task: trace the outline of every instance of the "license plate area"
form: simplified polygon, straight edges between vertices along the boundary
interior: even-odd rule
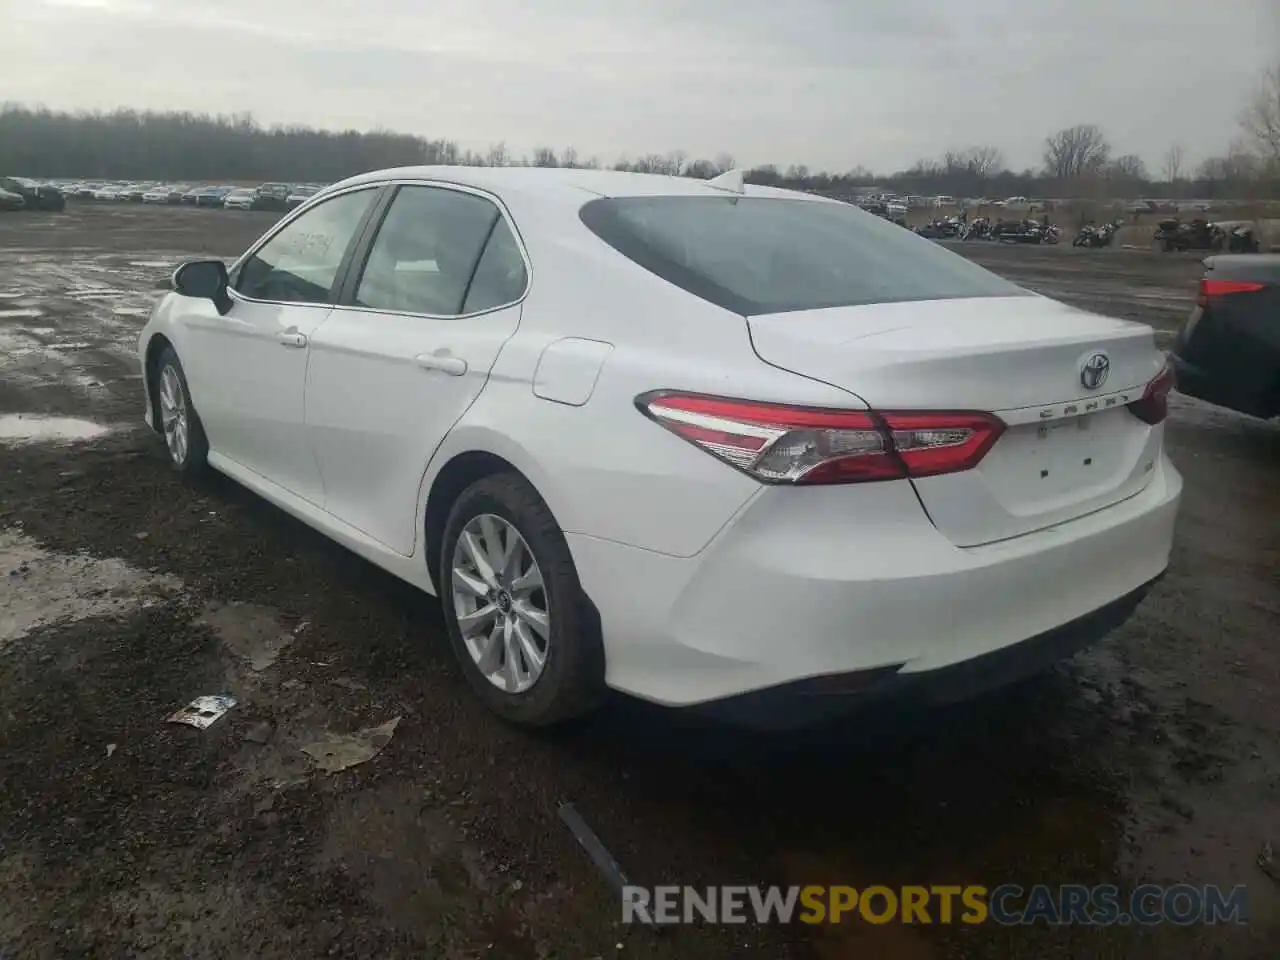
[[[1114,484],[1127,472],[1123,460],[1130,446],[1124,433],[1128,411],[1121,409],[1095,412],[1018,426],[1010,430],[997,446],[1001,448],[1001,472],[1018,502],[1041,504],[1067,497],[1078,497]]]

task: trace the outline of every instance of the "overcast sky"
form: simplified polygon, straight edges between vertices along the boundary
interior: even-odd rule
[[[861,164],[882,172],[971,143],[999,145],[1012,167],[1040,166],[1044,135],[1077,122],[1101,124],[1118,153],[1137,152],[1154,168],[1170,142],[1182,142],[1191,162],[1225,151],[1247,92],[1269,59],[1280,57],[1280,0],[867,0],[113,0],[0,0],[0,98],[64,109],[118,107],[252,113],[260,121],[365,129],[378,126],[450,139],[477,150],[502,140],[517,154],[538,145],[575,145],[583,158],[682,150],[699,157],[729,151],[742,166],[770,162],[842,170]]]

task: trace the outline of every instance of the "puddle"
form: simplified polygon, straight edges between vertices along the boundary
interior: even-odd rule
[[[58,351],[79,350],[84,350],[93,348],[95,344],[85,341],[71,342],[48,344],[45,349]]]
[[[18,299],[26,295],[24,291],[0,291],[0,300],[7,300]]]
[[[140,307],[123,307],[117,306],[112,309],[113,313],[118,316],[139,317],[149,317],[151,312],[150,308]]]
[[[279,611],[267,606],[247,603],[210,603],[205,609],[197,622],[212,629],[232,653],[248,662],[253,671],[259,672],[273,665],[286,648],[293,642],[294,634],[285,628],[280,619]]]
[[[165,268],[175,265],[169,261],[129,261],[130,266],[149,268]]]
[[[106,433],[112,428],[90,421],[73,418],[40,416],[20,414],[0,414],[0,441],[21,443],[90,440]]]
[[[149,574],[114,558],[102,560],[82,555],[66,555],[44,550],[34,540],[12,529],[0,530],[0,650],[37,627],[64,620],[79,620],[91,617],[118,615],[170,596],[182,587],[181,581],[171,577]]]
[[[0,319],[28,318],[33,319],[43,316],[43,311],[33,308],[10,308],[6,309],[0,309]]]

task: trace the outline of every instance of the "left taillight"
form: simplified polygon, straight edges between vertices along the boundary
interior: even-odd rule
[[[1175,374],[1172,367],[1166,366],[1158,376],[1148,383],[1141,398],[1127,405],[1130,412],[1146,423],[1153,425],[1160,424],[1168,415],[1168,396],[1176,384]]]
[[[768,484],[836,484],[920,477],[964,471],[977,465],[1006,427],[996,416],[982,412],[860,411],[794,406],[669,391],[657,391],[637,396],[636,405],[648,417],[705,452]]]

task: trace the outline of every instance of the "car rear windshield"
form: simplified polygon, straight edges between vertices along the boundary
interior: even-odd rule
[[[691,294],[744,316],[890,302],[1029,295],[1027,291],[902,227],[843,203],[755,197],[633,197],[597,199],[586,204],[579,213],[584,224],[605,242],[636,263]]]

